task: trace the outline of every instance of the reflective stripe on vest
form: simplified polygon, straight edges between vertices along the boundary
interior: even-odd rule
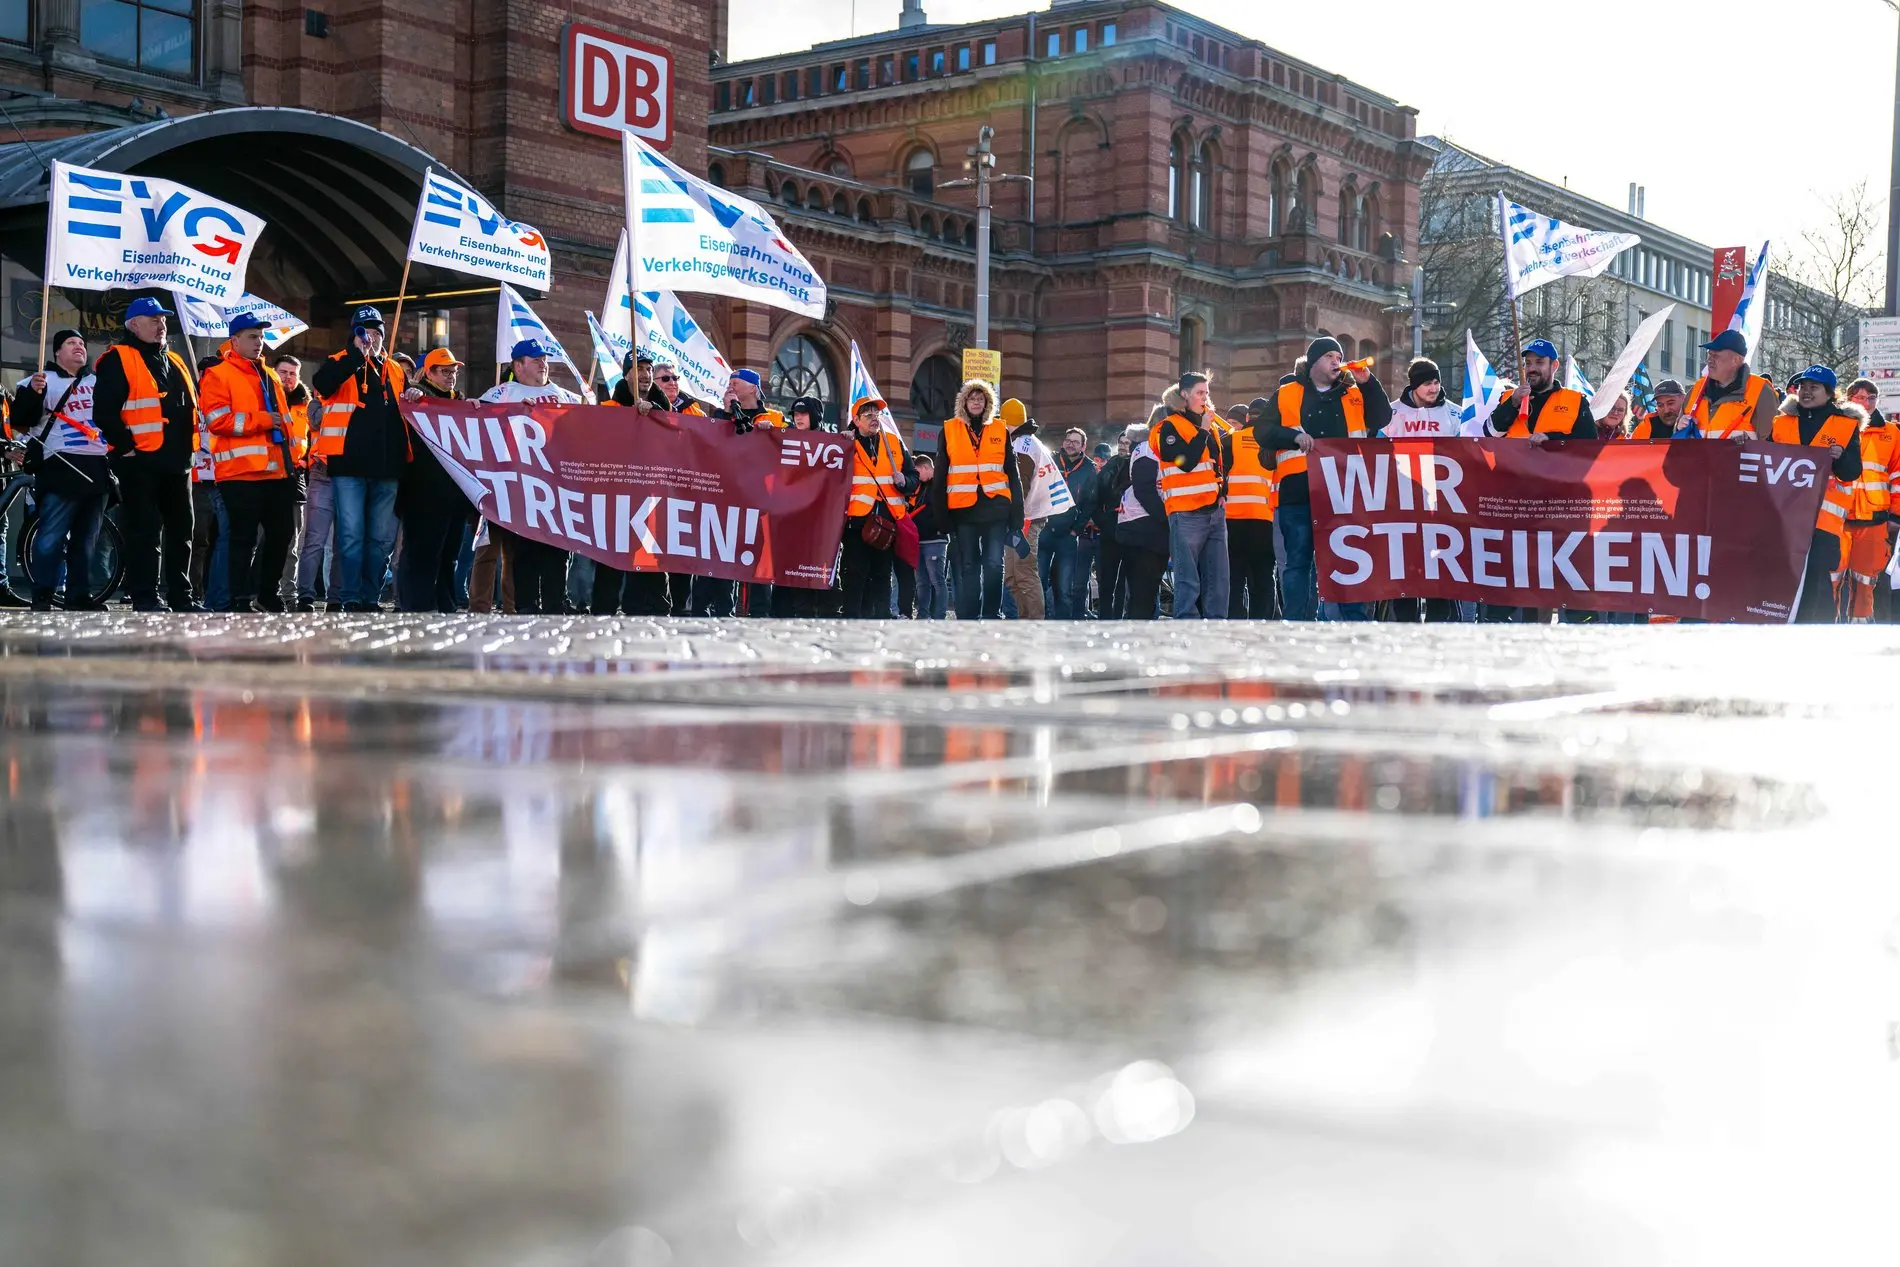
[[[1704,439],[1727,439],[1739,432],[1753,433],[1752,422],[1763,392],[1770,389],[1769,379],[1749,374],[1742,394],[1728,397],[1717,404],[1711,417],[1705,397],[1708,380],[1705,375],[1693,385],[1683,410],[1683,417],[1694,420]]]
[[[1517,417],[1506,432],[1506,437],[1525,438],[1534,433],[1538,434],[1561,433],[1568,435],[1581,414],[1585,399],[1580,393],[1559,387],[1550,393],[1539,412],[1535,428],[1530,427],[1528,419],[1532,396],[1527,395],[1521,398]]]
[[[1227,481],[1226,517],[1230,520],[1272,520],[1276,506],[1274,475],[1261,461],[1260,446],[1253,428],[1249,426],[1233,431],[1233,462]]]
[[[1305,390],[1303,382],[1282,385],[1275,394],[1281,426],[1301,431],[1301,416]],[[1363,439],[1368,435],[1365,421],[1363,394],[1356,382],[1348,387],[1340,398],[1349,437]],[[1307,473],[1307,454],[1298,447],[1279,451],[1275,455],[1275,486],[1292,475],[1301,475]]]
[[[1854,487],[1830,476],[1815,526],[1817,530],[1842,535],[1845,549],[1846,520],[1852,507]],[[1846,446],[1856,441],[1857,421],[1850,415],[1835,414],[1819,428],[1808,447]],[[1779,444],[1800,445],[1798,417],[1794,415],[1777,413],[1771,432],[1772,441]]]
[[[162,411],[162,397],[156,380],[140,353],[129,344],[117,344],[99,359],[102,363],[106,355],[117,354],[126,379],[128,396],[121,410],[120,419],[132,435],[135,451],[152,452],[162,448],[165,422]],[[167,349],[165,353],[185,386],[187,398],[195,409],[196,395],[189,367],[173,352]]]
[[[986,497],[1008,497],[1009,485],[1005,463],[1009,457],[1008,428],[998,420],[992,419],[973,442],[967,418],[953,418],[944,423],[944,442],[950,465],[946,476],[947,506],[955,511],[976,505],[979,494]]]
[[[901,450],[893,453],[892,446],[898,442],[890,432],[880,431],[876,459],[868,459],[855,435],[851,438],[854,457],[852,491],[847,512],[847,518],[860,518],[871,514],[880,492],[892,517],[899,520],[908,517],[910,508],[899,490],[902,463]]]
[[[347,431],[352,414],[362,403],[357,374],[352,374],[325,403],[314,451],[318,457],[327,458],[342,455],[346,443]],[[393,396],[399,400],[405,388],[405,376],[401,365],[391,358],[384,358],[381,363],[380,377],[386,380]],[[341,360],[350,353],[347,349],[332,356],[330,360]]]
[[[1214,504],[1220,496],[1220,439],[1225,423],[1210,410],[1208,416],[1212,423],[1208,431],[1202,457],[1194,467],[1184,470],[1171,461],[1162,460],[1160,486],[1165,511],[1170,514],[1197,510]],[[1183,441],[1192,441],[1201,430],[1181,414],[1173,414],[1150,429],[1149,444],[1158,455],[1161,451],[1162,428],[1172,427]]]

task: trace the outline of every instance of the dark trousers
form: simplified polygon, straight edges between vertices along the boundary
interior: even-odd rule
[[[1230,519],[1227,524],[1230,583],[1228,613],[1230,619],[1274,619],[1280,614],[1275,573],[1274,525],[1270,519]]]
[[[1125,618],[1129,620],[1152,620],[1157,618],[1160,584],[1169,562],[1166,554],[1124,543],[1122,547],[1124,568],[1128,585],[1128,602]]]
[[[455,571],[469,509],[465,499],[417,498],[405,506],[401,517],[402,545],[396,568],[396,590],[399,610],[409,612],[452,612],[456,610]]]
[[[505,545],[514,570],[516,614],[564,615],[568,552],[512,533]]]
[[[771,616],[775,618],[812,618],[822,616],[831,596],[830,589],[795,587],[781,584],[774,588],[770,609]]]
[[[917,569],[897,559],[893,559],[893,571],[897,592],[896,617],[904,619],[918,619],[916,610]]]
[[[1803,579],[1803,584],[1794,623],[1813,624],[1830,624],[1836,621],[1836,601],[1831,574],[1841,567],[1840,540],[1835,534],[1817,531],[1812,536]]]
[[[1419,623],[1422,605],[1424,622],[1429,623],[1448,623],[1458,621],[1455,600],[1443,598],[1399,598],[1391,600],[1392,620],[1398,623]]]
[[[1003,585],[1003,552],[1011,531],[1007,521],[983,524],[961,524],[952,529],[951,550],[954,572],[953,597],[958,620],[1000,620]]]
[[[622,612],[630,616],[666,616],[671,612],[669,578],[665,573],[622,571],[596,561],[590,611],[595,616],[610,616]]]
[[[1097,567],[1097,616],[1103,620],[1125,619],[1127,579],[1125,561],[1127,549],[1114,535],[1112,529],[1100,537]]]
[[[116,463],[122,491],[121,529],[126,558],[126,588],[137,606],[156,605],[162,575],[164,593],[169,604],[179,608],[191,603],[189,576],[193,536],[193,519],[190,472],[155,471],[140,457],[129,457]]]
[[[847,619],[888,619],[890,611],[890,592],[894,549],[873,550],[864,543],[859,531],[860,521],[848,521],[844,532],[842,574],[844,601],[842,616]]]
[[[294,531],[295,483],[288,479],[221,480],[218,491],[225,504],[230,533],[227,559],[231,599],[234,609],[254,600],[266,610],[282,610],[279,588]]]

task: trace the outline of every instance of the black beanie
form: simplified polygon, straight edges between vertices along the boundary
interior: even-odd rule
[[[1429,358],[1420,357],[1412,361],[1408,369],[1408,384],[1413,390],[1427,382],[1442,381],[1439,366]]]
[[[49,354],[47,364],[47,368],[57,369],[54,358],[59,348],[70,338],[84,338],[82,332],[76,329],[68,328],[62,328],[54,331],[47,346]]]
[[[1329,352],[1344,356],[1344,352],[1339,342],[1330,336],[1322,336],[1313,340],[1309,345],[1305,355],[1305,359],[1308,366],[1315,364],[1319,358]]]
[[[1257,418],[1265,416],[1274,408],[1273,402],[1264,397],[1256,397],[1249,406],[1249,418]]]

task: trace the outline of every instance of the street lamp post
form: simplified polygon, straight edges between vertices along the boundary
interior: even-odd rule
[[[1900,315],[1900,34],[1896,36],[1896,79],[1892,144],[1886,254],[1886,316]],[[1889,8],[1900,14],[1900,4],[1893,0],[1883,0]]]
[[[1032,198],[1034,178],[1023,175],[994,172],[996,159],[992,149],[994,129],[987,125],[980,128],[977,146],[967,149],[964,170],[974,172],[973,176],[945,182],[939,188],[965,188],[973,185],[977,192],[976,260],[976,299],[974,343],[979,350],[989,348],[991,205],[991,182],[996,181],[1020,181],[1030,185]]]

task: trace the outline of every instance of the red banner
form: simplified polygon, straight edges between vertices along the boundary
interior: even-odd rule
[[[759,430],[736,436],[727,422],[661,412],[644,415],[627,408],[544,404],[484,406],[466,402],[405,403],[402,413],[486,519],[524,537],[585,555],[623,570],[676,572],[810,588],[827,587],[839,546],[849,494],[848,437],[829,432]]]
[[[1747,264],[1745,247],[1714,248],[1711,293],[1711,321],[1710,330],[1719,333],[1727,329],[1745,291]],[[1695,354],[1695,349],[1691,349],[1691,359]]]
[[[1714,441],[1590,442],[1442,439],[1426,441],[1317,441],[1308,459],[1319,592],[1328,601],[1351,603],[1402,597],[1440,597],[1509,606],[1666,614],[1719,622],[1784,623],[1791,619],[1827,475],[1827,451],[1795,446]]]

